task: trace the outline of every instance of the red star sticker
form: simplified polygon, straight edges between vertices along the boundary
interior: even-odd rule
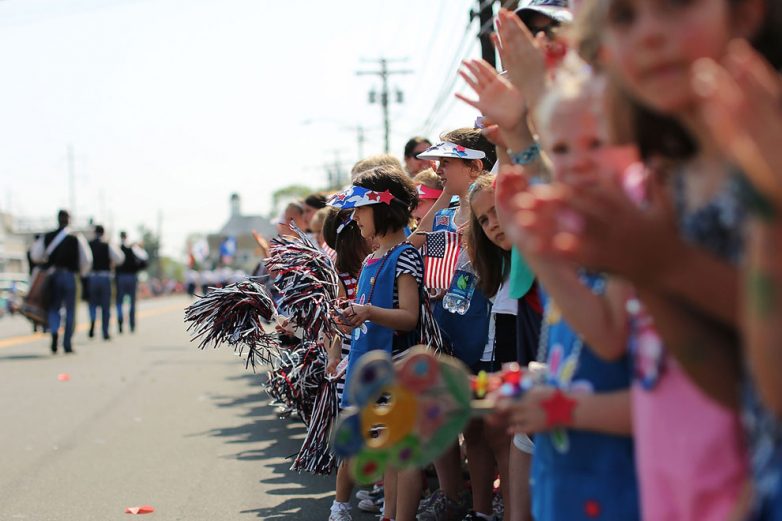
[[[389,190],[385,190],[385,191],[379,194],[379,197],[381,202],[389,205],[394,198],[393,194],[391,194]]]
[[[600,505],[597,501],[593,500],[589,500],[585,502],[584,509],[587,517],[594,518],[598,517],[601,513],[601,509]]]
[[[380,194],[376,193],[378,192],[371,191],[373,192],[368,192],[367,195],[368,200],[374,201],[378,201],[379,197],[380,199]]]
[[[573,411],[576,405],[576,401],[568,397],[558,389],[549,397],[541,402],[541,406],[545,410],[547,418],[547,427],[567,426],[572,423],[572,419]]]

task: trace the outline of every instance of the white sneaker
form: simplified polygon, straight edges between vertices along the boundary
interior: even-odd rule
[[[349,507],[345,508],[339,508],[336,512],[332,510],[329,516],[328,521],[352,521],[352,518]]]
[[[383,497],[377,500],[373,500],[369,498],[359,501],[358,506],[359,509],[365,512],[373,513],[377,513],[381,512],[382,507],[383,503]]]
[[[369,499],[376,500],[383,497],[384,491],[382,485],[374,485],[372,489],[361,489],[356,492],[355,497],[360,500]]]

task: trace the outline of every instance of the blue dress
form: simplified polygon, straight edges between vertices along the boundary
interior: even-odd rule
[[[356,291],[355,302],[359,304],[367,304],[388,309],[394,308],[394,290],[396,279],[396,268],[399,257],[405,249],[416,249],[408,243],[402,243],[391,250],[382,258],[368,266],[366,261],[359,278]],[[350,406],[350,379],[355,366],[361,356],[372,350],[381,349],[391,353],[395,342],[395,331],[368,321],[361,326],[355,328],[352,333],[351,347],[345,377],[345,384],[340,407],[345,408]],[[415,336],[415,332],[411,332],[405,336]]]
[[[465,363],[469,367],[474,368],[479,362],[485,346],[489,327],[491,303],[480,290],[476,288],[470,302],[470,306],[464,316],[444,310],[441,299],[432,303],[432,313],[443,334],[453,349],[453,356]],[[459,233],[455,221],[455,217],[458,206],[441,210],[435,214],[432,231],[439,232]]]
[[[538,521],[618,520],[631,521],[640,519],[632,437],[569,429],[556,429],[536,434],[531,475],[533,516]],[[594,393],[607,392],[629,388],[631,377],[630,365],[627,356],[610,363],[597,357],[588,346],[584,345],[574,331],[563,321],[555,304],[546,297],[546,310],[541,338],[547,352],[545,359],[549,367],[549,385],[565,390]],[[601,293],[605,282],[600,276],[586,276],[581,279],[596,293]]]

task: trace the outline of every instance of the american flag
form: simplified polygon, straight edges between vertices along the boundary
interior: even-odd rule
[[[458,233],[444,230],[440,231],[427,233],[423,251],[424,265],[425,269],[424,282],[427,287],[433,289],[448,289],[454,273],[460,246],[460,239]]]

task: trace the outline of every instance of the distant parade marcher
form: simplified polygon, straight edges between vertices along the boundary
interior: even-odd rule
[[[90,272],[88,285],[89,301],[90,328],[88,336],[93,339],[97,315],[97,308],[101,307],[101,326],[104,340],[110,340],[109,328],[111,301],[111,281],[112,269],[123,264],[125,260],[125,255],[120,248],[104,240],[104,227],[100,225],[95,225],[95,237],[89,244],[92,253],[93,261],[92,271]]]
[[[78,272],[83,276],[89,272],[92,266],[92,253],[83,235],[72,233],[69,227],[70,217],[68,211],[60,210],[58,214],[58,228],[46,234],[33,244],[30,254],[33,261],[54,269],[50,277],[50,295],[48,311],[48,326],[52,335],[51,352],[57,352],[59,330],[61,319],[61,308],[65,306],[66,314],[63,345],[65,353],[73,353],[72,339],[75,323],[76,285],[76,276]]]
[[[36,267],[42,266],[42,264],[35,262],[32,258],[32,253],[33,245],[27,251],[26,255],[28,263],[28,274],[32,283],[32,279],[33,273]],[[39,327],[41,327],[44,333],[48,332],[48,326],[39,326],[39,323],[35,321],[32,321],[33,327],[33,332],[37,332]],[[33,244],[39,240],[43,236],[40,234],[34,234]]]
[[[120,233],[121,245],[121,250],[125,257],[124,262],[120,265],[116,267],[116,277],[117,285],[116,300],[118,327],[119,334],[123,332],[123,324],[124,320],[123,309],[123,303],[126,296],[130,298],[129,317],[129,321],[130,331],[134,333],[136,324],[135,315],[135,310],[137,287],[137,276],[138,272],[146,268],[147,264],[149,258],[147,252],[136,243],[127,245],[127,233],[123,231]]]

